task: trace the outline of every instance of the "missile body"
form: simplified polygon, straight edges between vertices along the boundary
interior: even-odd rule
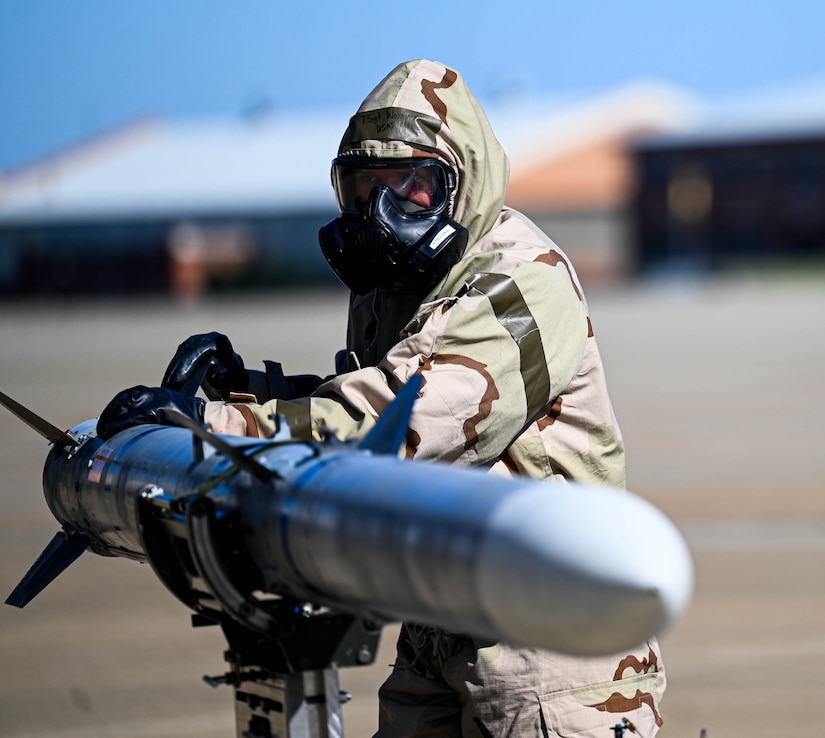
[[[375,623],[405,620],[469,634],[492,643],[499,640],[575,654],[607,654],[633,647],[672,624],[687,607],[692,587],[692,565],[687,547],[673,524],[654,507],[632,493],[600,487],[507,478],[442,464],[401,460],[393,453],[408,424],[389,419],[361,445],[215,436],[183,427],[137,426],[104,441],[95,436],[95,421],[86,421],[68,432],[75,445],[56,441],[43,469],[46,502],[76,549],[65,555],[71,560],[87,546],[96,553],[148,561],[173,593],[199,613],[264,635],[284,630],[283,601],[296,613],[305,603]],[[48,550],[7,601],[22,607],[65,567]],[[377,442],[388,430],[397,440]]]
[[[635,646],[672,623],[687,606],[692,584],[692,568],[687,548],[673,524],[656,508],[628,492],[592,486],[553,484],[499,477],[476,470],[342,453],[285,471],[289,492],[278,500],[256,488],[240,502],[250,553],[262,566],[267,586],[282,582],[309,599],[322,592],[329,602],[342,603],[392,619],[432,624],[451,631],[576,654],[604,654]]]

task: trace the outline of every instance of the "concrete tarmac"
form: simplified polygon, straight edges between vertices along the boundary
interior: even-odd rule
[[[825,471],[823,366],[825,362],[825,282],[814,279],[805,282],[739,281],[627,286],[589,294],[592,318],[628,451],[629,487],[667,512],[685,533],[695,559],[697,579],[694,599],[686,616],[661,638],[669,684],[663,707],[663,738],[734,737],[825,736],[820,700],[825,681]],[[148,566],[86,554],[24,610],[0,605],[0,737],[5,738],[224,738],[235,735],[231,690],[206,686],[201,675],[224,673],[222,636],[217,629],[191,629],[188,611],[162,586]],[[228,334],[251,368],[266,358],[281,361],[288,372],[329,373],[345,331],[346,295],[339,291],[231,300],[212,298],[189,308],[170,301],[0,304],[0,389],[63,429],[97,414],[117,391],[133,384],[157,384],[178,343],[191,334],[213,330]],[[0,410],[0,593],[7,596],[57,529],[42,496],[41,473],[48,444],[5,410]],[[376,727],[376,689],[389,671],[397,629],[388,627],[374,666],[341,670],[342,684],[354,697],[344,708],[345,735],[368,738]]]

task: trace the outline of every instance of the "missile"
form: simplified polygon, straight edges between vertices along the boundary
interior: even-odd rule
[[[331,433],[320,443],[293,439],[285,432],[264,440],[215,434],[179,415],[178,426],[140,425],[104,441],[96,435],[96,420],[85,421],[65,433],[1,393],[0,402],[53,443],[43,470],[44,498],[62,528],[6,602],[23,607],[85,551],[149,562],[165,585],[201,618],[221,623],[231,639],[241,632],[254,634],[258,642],[296,632],[306,620],[343,614],[368,631],[391,621],[415,622],[493,642],[502,641],[578,655],[612,654],[638,645],[673,624],[689,605],[693,580],[691,554],[674,524],[654,506],[631,492],[592,485],[509,478],[476,469],[398,458],[420,383],[411,380],[361,442],[340,442]],[[368,661],[368,656],[354,654],[351,663]]]

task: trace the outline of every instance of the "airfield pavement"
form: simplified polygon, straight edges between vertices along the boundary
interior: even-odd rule
[[[825,736],[825,390],[825,280],[812,278],[802,282],[748,279],[670,284],[639,284],[589,291],[592,319],[607,368],[610,387],[628,450],[629,487],[664,510],[684,532],[696,562],[696,592],[686,616],[661,638],[670,687],[663,703],[663,738],[733,737]],[[158,582],[149,566],[86,554],[24,610],[0,605],[0,737],[5,738],[223,738],[235,735],[231,690],[206,686],[200,676],[224,673],[222,635],[214,628],[191,629],[188,611]],[[170,301],[0,303],[0,389],[63,429],[97,414],[118,390],[138,383],[157,384],[178,343],[190,334],[212,330],[226,332],[251,367],[264,358],[280,360],[290,372],[328,373],[344,332],[345,295],[336,291],[231,300],[211,298],[189,308]],[[0,410],[0,589],[5,599],[57,529],[43,499],[40,477],[47,443],[5,410]],[[341,670],[342,686],[354,695],[343,711],[346,736],[369,738],[376,723],[376,690],[391,663],[396,627],[387,628],[374,666]]]

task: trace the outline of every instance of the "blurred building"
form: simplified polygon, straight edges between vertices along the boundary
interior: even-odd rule
[[[572,259],[583,281],[591,285],[610,283],[627,278],[635,271],[632,203],[636,193],[636,181],[633,158],[628,154],[632,147],[653,137],[690,130],[697,116],[697,104],[693,97],[678,89],[660,84],[641,83],[628,85],[598,96],[562,100],[546,107],[510,105],[502,111],[501,120],[493,110],[493,124],[511,159],[511,175],[507,203],[529,215]]]
[[[139,121],[0,177],[0,294],[77,294],[174,292],[184,298],[195,297],[207,288],[272,286],[334,280],[317,246],[318,227],[337,215],[329,179],[329,165],[349,113],[345,111],[311,111],[306,113],[231,120],[190,122]],[[627,272],[627,205],[633,185],[626,145],[652,132],[680,130],[685,121],[685,96],[663,86],[633,85],[603,95],[501,103],[488,108],[494,126],[513,163],[508,203],[534,217],[574,259],[592,281],[614,279]]]
[[[825,264],[825,85],[807,85],[768,97],[731,103],[686,134],[662,136],[638,142],[631,152],[636,168],[637,189],[632,204],[637,270],[647,273],[713,271],[748,268],[801,268]]]
[[[142,120],[0,176],[0,295],[96,294],[170,292],[192,300],[204,291],[336,282],[317,246],[318,227],[337,215],[328,171],[349,111],[318,110],[224,120],[182,121]],[[631,84],[602,94],[537,100],[503,100],[487,106],[489,117],[512,162],[507,203],[528,214],[571,256],[585,283],[603,284],[659,269],[712,268],[749,255],[820,255],[825,241],[825,93],[775,93],[742,101],[710,103],[663,84]]]
[[[296,284],[334,279],[317,246],[317,229],[336,214],[328,167],[340,135],[341,117],[317,117],[189,122],[139,121],[0,177],[0,293],[17,295],[154,293],[173,291],[185,299],[195,297],[206,288]]]

